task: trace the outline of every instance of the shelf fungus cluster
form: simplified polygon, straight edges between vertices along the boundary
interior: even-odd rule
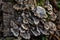
[[[34,4],[32,4],[27,0],[15,0],[16,2],[17,3],[13,5],[9,2],[5,3],[2,5],[3,17],[3,21],[5,27],[7,27],[3,29],[7,29],[8,28],[11,33],[16,37],[21,37],[25,39],[30,39],[32,35],[33,36],[38,36],[42,34],[47,35],[54,34],[54,31],[55,33],[57,29],[56,26],[52,21],[55,21],[57,17],[55,13],[53,11],[52,5],[48,3],[49,4],[44,5],[44,7],[40,6],[38,6],[34,7]],[[26,2],[25,3],[25,1],[26,1]],[[33,2],[32,1],[32,3],[33,3]]]

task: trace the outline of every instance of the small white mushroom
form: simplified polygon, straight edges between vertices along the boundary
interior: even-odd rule
[[[45,35],[49,35],[49,33],[45,30],[40,29],[41,33]]]
[[[22,33],[26,33],[24,32],[26,31],[21,28],[19,28],[19,31]]]
[[[33,18],[34,22],[36,25],[39,24],[39,20],[35,18]]]
[[[47,21],[45,24],[44,22],[44,27],[47,31],[48,29],[49,31],[50,27],[48,23]]]
[[[15,4],[14,6],[13,4],[13,8],[16,10],[20,10],[22,8],[18,6],[20,5]]]
[[[46,9],[47,7],[48,11],[52,11],[53,9],[52,5],[50,4],[46,5],[45,6]]]
[[[45,23],[44,24],[44,28],[48,30],[50,29],[50,30],[54,31],[58,30],[56,29],[56,25],[52,22],[47,22]]]
[[[30,35],[28,31],[24,33],[20,33],[20,36],[24,38],[25,39],[30,39]]]
[[[40,6],[37,6],[36,15],[40,18],[47,18],[47,16],[46,12],[44,8]]]
[[[34,28],[36,27],[32,27],[31,31],[34,35],[35,36],[39,36],[40,34],[39,30],[37,29]]]
[[[21,26],[23,29],[28,30],[28,26],[23,24],[21,24]]]
[[[27,19],[23,19],[23,23],[28,24],[28,20]]]
[[[53,22],[49,22],[50,30],[55,31],[57,30],[56,26]]]
[[[52,14],[51,16],[51,20],[54,21],[56,20],[57,16],[56,14]]]
[[[33,6],[32,4],[31,10],[35,10],[34,4]]]
[[[19,33],[18,31],[14,31],[12,27],[11,29],[11,33],[12,32],[14,36],[18,37]]]

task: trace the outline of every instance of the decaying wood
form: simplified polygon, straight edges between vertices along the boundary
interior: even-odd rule
[[[32,8],[34,10],[35,6],[37,7],[37,3],[36,2],[37,0],[28,0],[28,1],[24,1],[24,2],[22,2],[22,4],[19,2],[16,3],[14,5],[12,3],[11,4],[9,4],[10,2],[7,2],[6,5],[4,6],[4,3],[3,3],[3,7],[8,6],[8,7],[6,7],[7,8],[7,11],[6,11],[6,9],[5,10],[6,12],[1,14],[1,17],[0,17],[0,22],[3,21],[3,24],[4,22],[7,22],[5,23],[6,24],[6,27],[5,27],[6,29],[4,29],[4,32],[5,34],[8,34],[8,32],[10,32],[10,31],[8,31],[9,29],[7,28],[8,27],[10,28],[11,25],[8,25],[10,23],[10,17],[11,17],[11,14],[9,12],[12,12],[15,13],[13,14],[14,16],[15,17],[16,13],[18,14],[17,16],[20,16],[20,14],[22,14],[22,13],[20,13],[21,10],[24,10],[22,12],[24,11],[25,12],[25,9],[27,9],[27,11],[29,11],[29,12],[25,13],[28,14],[29,17],[29,12],[30,12],[31,15],[30,16],[31,16],[31,18],[35,15],[32,15],[32,12],[30,12],[29,10],[31,9],[29,7],[31,7],[31,4],[33,7]],[[57,13],[58,11],[57,3],[56,0],[50,0],[51,5],[52,4],[53,8],[56,8],[54,9],[54,13]],[[50,40],[53,37],[57,38],[58,40],[60,40],[60,37],[54,34],[51,34]],[[19,21],[17,22],[16,20],[15,21],[13,20],[15,24],[17,24],[20,27],[22,26],[20,24],[21,24],[21,22],[20,23],[18,23]],[[19,4],[21,4],[21,5],[27,5],[26,7],[21,6]],[[59,15],[59,21],[60,21],[60,11],[58,15]],[[29,29],[30,32],[30,29],[28,27],[24,27],[28,29],[24,29],[25,30]],[[60,30],[60,24],[57,27]],[[10,9],[13,9],[15,12],[13,12],[12,10],[10,11]],[[33,24],[33,22],[31,22],[32,24],[28,23],[31,25]],[[29,22],[33,20],[29,20]],[[16,25],[14,25],[14,28],[15,26],[17,27]],[[19,11],[19,14],[18,14],[18,11]],[[7,15],[7,12],[8,12],[8,15]],[[36,19],[39,19],[36,17]],[[1,28],[0,28],[0,31],[1,31]],[[20,38],[17,39],[20,40]],[[12,6],[12,8],[10,6]],[[2,17],[4,17],[3,19]],[[13,18],[14,20],[15,18]],[[24,28],[23,26],[22,28]],[[2,10],[3,11],[4,9]],[[17,12],[16,12],[17,9]],[[24,16],[25,19],[25,16]],[[36,21],[39,22],[36,20]],[[33,25],[34,26],[35,24]],[[32,29],[33,27],[31,28]],[[4,14],[6,14],[4,15]],[[7,17],[9,17],[7,18]],[[9,20],[7,21],[7,20]],[[41,26],[39,25],[39,26]],[[37,26],[37,27],[39,27]],[[12,4],[12,5],[11,4]],[[8,10],[9,9],[9,10]],[[46,10],[47,11],[47,10]],[[16,12],[16,13],[15,12]],[[15,15],[14,14],[15,14]],[[6,15],[7,15],[7,16]],[[32,16],[31,15],[32,15]],[[12,19],[11,19],[12,20]],[[19,19],[20,20],[20,19]],[[6,20],[6,21],[5,21]],[[9,22],[8,22],[9,21]],[[0,26],[1,27],[1,26]],[[13,28],[13,27],[12,27]],[[3,31],[3,30],[2,30]],[[34,30],[35,31],[35,30]],[[40,35],[39,35],[40,36]],[[34,39],[33,40],[34,40]]]

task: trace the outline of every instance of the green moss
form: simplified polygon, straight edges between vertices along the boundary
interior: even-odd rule
[[[37,5],[40,6],[44,5],[44,0],[37,0]]]
[[[57,1],[58,7],[60,10],[60,0]]]
[[[41,35],[41,40],[48,40],[48,39],[47,35]]]
[[[60,8],[60,5],[58,5],[58,8]]]
[[[47,37],[42,37],[42,40],[48,40]]]

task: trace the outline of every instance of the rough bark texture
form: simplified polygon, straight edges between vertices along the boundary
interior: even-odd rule
[[[53,40],[51,39],[56,40],[60,40],[60,10],[57,5],[57,1],[55,0],[52,1],[52,0],[47,1],[49,0],[44,0],[44,2],[42,6],[37,5],[37,2],[39,1],[35,0],[11,0],[13,1],[9,0],[0,0],[0,38],[1,36],[0,40],[45,40],[43,39],[49,40]]]

